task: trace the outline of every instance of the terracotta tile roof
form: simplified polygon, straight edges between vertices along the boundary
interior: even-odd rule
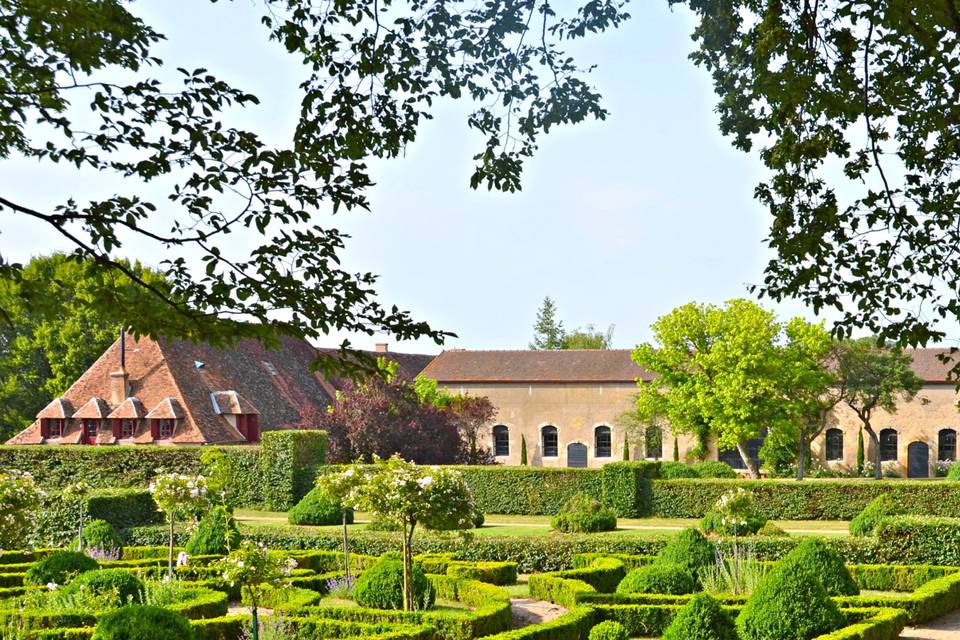
[[[145,417],[146,411],[142,402],[137,397],[132,396],[127,398],[111,412],[107,417],[111,419],[140,419]]]
[[[37,414],[37,419],[57,419],[70,418],[74,412],[74,405],[69,399],[61,398],[56,398]]]
[[[150,411],[145,416],[146,419],[183,419],[185,414],[175,397],[167,397],[158,404]]]
[[[397,374],[400,379],[411,381],[427,367],[437,356],[426,354],[417,354],[388,351],[384,352],[378,351],[360,350],[365,354],[374,358],[383,357],[398,363]],[[331,392],[347,390],[352,384],[352,380],[339,377],[331,377],[327,381],[331,387]],[[328,348],[318,348],[319,352],[333,358],[341,357],[338,349]]]
[[[75,419],[103,419],[107,417],[111,411],[107,402],[101,398],[93,397],[71,416]]]
[[[260,414],[253,405],[234,391],[220,391],[211,393],[211,400],[214,404],[214,410],[219,414],[235,415],[240,414]]]
[[[631,360],[631,350],[542,350],[486,351],[450,350],[442,353],[424,369],[423,374],[440,382],[447,383],[467,382],[474,383],[488,382],[535,383],[629,383],[639,379],[650,380],[654,377]]]
[[[960,362],[960,352],[951,354],[950,348],[924,348],[920,349],[908,349],[907,352],[911,354],[913,359],[913,369],[916,375],[928,383],[954,383],[953,379],[949,375],[950,370]],[[941,361],[940,356],[946,357],[946,362]]]

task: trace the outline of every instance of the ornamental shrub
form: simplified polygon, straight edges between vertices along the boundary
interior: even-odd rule
[[[739,477],[737,473],[729,464],[719,461],[700,461],[691,466],[701,478],[718,478],[735,479]]]
[[[701,525],[704,532],[738,536],[753,535],[765,524],[768,519],[758,514],[754,501],[752,492],[741,487],[737,487],[720,496],[710,511],[702,518]]]
[[[187,617],[161,607],[136,605],[121,608],[100,617],[90,640],[190,640],[196,637]]]
[[[314,488],[305,495],[288,513],[288,520],[291,525],[311,525],[320,526],[341,524],[343,519],[342,507],[340,502],[318,488]],[[354,516],[353,509],[346,509],[348,524],[352,524]]]
[[[960,480],[960,464],[953,463],[950,467],[946,477],[949,480]]]
[[[590,630],[588,640],[628,640],[629,636],[625,628],[619,622],[608,620],[599,623]]]
[[[571,497],[556,516],[551,519],[551,528],[567,533],[610,531],[616,529],[616,515],[612,510],[605,507],[599,500],[582,493],[578,493]]]
[[[694,595],[687,604],[680,609],[673,621],[664,631],[662,640],[738,640],[734,622],[715,599],[704,593]]]
[[[384,557],[371,567],[363,571],[354,584],[353,597],[358,604],[364,607],[380,609],[403,609],[404,602],[403,585],[403,562],[394,555]],[[418,563],[413,563],[412,580],[415,609],[422,610],[431,608],[435,600],[435,590]]]
[[[736,624],[741,640],[805,640],[834,631],[843,625],[844,619],[836,604],[830,597],[813,571],[795,561],[781,561],[760,583],[739,614]]]
[[[878,523],[885,517],[902,514],[902,510],[889,494],[882,494],[873,500],[850,522],[849,529],[851,535],[858,536],[865,536],[872,535]]]
[[[95,519],[86,523],[83,528],[81,536],[82,537],[85,549],[110,551],[113,550],[122,550],[122,542],[120,537],[112,525],[107,521],[100,519]]]
[[[649,593],[675,595],[683,595],[693,593],[695,586],[693,575],[686,567],[676,564],[663,564],[659,563],[638,568],[629,572],[619,584],[616,591],[621,594],[642,593]]]
[[[97,561],[81,553],[72,551],[57,551],[31,566],[27,571],[24,577],[24,584],[30,586],[42,586],[52,583],[59,585],[65,584],[74,576],[81,573],[98,569],[99,565]]]
[[[392,520],[376,514],[372,514],[370,520],[366,526],[366,531],[385,532],[392,532],[401,531],[401,526]]]
[[[699,478],[699,473],[692,466],[682,462],[666,461],[660,463],[660,479]]]
[[[661,564],[679,565],[688,570],[694,577],[698,577],[702,568],[708,566],[712,566],[716,560],[716,550],[714,544],[705,538],[701,532],[694,528],[687,528],[682,531],[667,544],[657,555],[655,562]]]
[[[211,554],[224,555],[239,545],[241,539],[241,535],[232,514],[225,506],[216,506],[202,517],[195,532],[188,541],[185,547],[186,554],[192,555],[206,555]]]
[[[122,604],[138,604],[142,602],[145,592],[145,586],[141,579],[126,569],[115,568],[113,569],[103,569],[85,572],[73,579],[65,589],[69,592],[74,592],[82,589],[94,594],[99,595],[115,592]]]
[[[790,552],[781,562],[788,563],[790,562],[808,568],[815,574],[830,596],[850,596],[859,595],[860,590],[837,551],[829,547],[821,539],[811,538],[803,542]]]
[[[771,521],[767,521],[757,532],[757,535],[763,536],[784,537],[790,535],[784,530]]]

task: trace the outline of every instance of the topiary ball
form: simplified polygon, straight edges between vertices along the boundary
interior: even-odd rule
[[[859,595],[860,590],[837,551],[827,546],[822,540],[813,538],[802,542],[783,558],[782,562],[795,564],[807,568],[818,578],[828,594],[832,596],[850,596]]]
[[[805,640],[834,631],[843,625],[844,619],[836,604],[830,597],[812,570],[794,562],[785,560],[778,563],[770,573],[762,579],[737,618],[736,624],[741,640]]]
[[[660,463],[659,479],[699,478],[701,476],[694,467],[686,463],[675,461],[665,461]]]
[[[24,577],[24,584],[28,586],[43,586],[51,583],[59,585],[63,585],[70,581],[75,575],[98,569],[99,565],[95,560],[81,553],[72,551],[57,551],[34,564],[28,569]]]
[[[192,640],[195,636],[193,630],[187,618],[170,610],[154,606],[133,605],[123,607],[100,617],[90,640]]]
[[[303,497],[288,513],[288,520],[290,524],[323,526],[341,524],[343,520],[343,514],[340,501],[332,498],[318,488],[314,488]],[[353,509],[347,509],[347,524],[353,524]]]
[[[228,551],[227,536],[229,535],[229,549],[235,549],[240,545],[241,535],[232,514],[225,506],[217,506],[203,516],[198,525],[197,529],[185,546],[186,553],[190,555],[206,555],[210,554],[225,555]]]
[[[868,536],[873,534],[876,527],[883,518],[890,516],[903,514],[902,510],[894,501],[889,494],[882,494],[873,500],[850,522],[849,529],[852,536]]]
[[[629,636],[625,628],[619,623],[611,620],[607,620],[595,625],[590,631],[588,640],[628,640]]]
[[[111,523],[101,519],[93,519],[84,525],[81,535],[85,549],[107,551],[122,551],[122,540]]]
[[[692,464],[692,467],[698,474],[702,478],[724,478],[735,479],[739,477],[737,473],[729,464],[719,461],[703,461]]]
[[[771,521],[769,521],[757,531],[757,534],[761,536],[780,537],[790,536],[789,534]]]
[[[683,595],[692,593],[695,588],[695,582],[692,574],[685,566],[673,564],[653,564],[635,569],[629,572],[618,585],[616,591],[621,594],[642,593],[651,593],[673,595]]]
[[[363,607],[382,609],[403,609],[404,602],[403,589],[403,562],[393,557],[384,557],[371,567],[363,571],[355,582],[353,593],[354,600]],[[414,563],[411,577],[414,597],[414,608],[420,610],[431,608],[435,601],[435,590],[419,565]]]
[[[662,640],[737,640],[737,634],[734,622],[715,599],[706,594],[701,593],[693,596],[691,600],[679,610],[675,618],[663,633]]]
[[[673,564],[683,566],[695,577],[699,576],[703,567],[712,566],[716,561],[716,550],[714,544],[710,541],[698,530],[694,528],[687,528],[682,531],[667,544],[657,555],[655,560],[655,564]]]
[[[99,595],[115,592],[121,603],[126,604],[134,603],[138,604],[142,602],[145,592],[144,582],[126,569],[115,568],[90,571],[81,574],[71,581],[65,591],[72,592],[83,590]]]
[[[566,502],[559,513],[550,520],[551,528],[566,533],[610,531],[616,529],[617,520],[614,512],[606,507],[598,500],[583,493],[576,493]]]

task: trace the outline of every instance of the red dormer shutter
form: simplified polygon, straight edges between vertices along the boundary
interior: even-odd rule
[[[118,419],[112,419],[112,426],[113,436],[118,439],[121,437],[121,428],[122,420]]]
[[[160,419],[151,419],[150,424],[151,436],[153,440],[158,440],[160,435],[159,431]]]
[[[236,417],[236,425],[238,430],[244,437],[248,439],[247,426],[247,416],[244,414],[238,414]]]
[[[50,419],[40,419],[40,430],[42,438],[48,438],[50,433]]]
[[[246,437],[249,442],[257,442],[260,440],[258,420],[258,414],[249,414],[247,422],[247,430]]]

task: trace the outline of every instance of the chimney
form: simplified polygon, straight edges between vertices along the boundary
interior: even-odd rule
[[[120,349],[119,366],[119,370],[110,373],[110,383],[109,387],[110,393],[110,400],[111,405],[116,406],[120,404],[127,398],[129,389],[128,382],[128,374],[125,369],[125,330],[121,328],[119,345]]]
[[[375,346],[375,351],[379,353],[385,353],[389,352],[388,343],[376,343]]]

